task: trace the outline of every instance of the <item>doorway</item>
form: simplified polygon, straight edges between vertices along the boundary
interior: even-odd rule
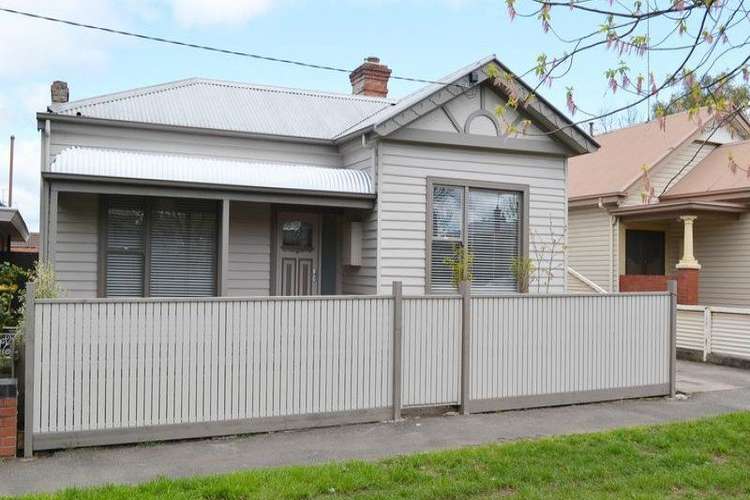
[[[278,212],[277,217],[276,238],[277,244],[276,295],[285,296],[318,295],[320,291],[320,215],[313,213],[289,212]]]

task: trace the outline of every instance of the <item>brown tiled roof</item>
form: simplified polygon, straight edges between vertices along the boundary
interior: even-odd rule
[[[11,241],[11,251],[18,253],[38,253],[39,249],[39,233],[38,232],[34,233],[30,233],[28,240],[24,242],[20,241]]]
[[[745,170],[732,171],[730,167],[730,156],[740,166],[744,169],[750,167],[750,140],[723,145],[715,149],[667,192],[662,198],[696,196],[726,192],[731,192],[750,189],[750,178]]]
[[[652,167],[701,129],[701,124],[697,118],[690,119],[687,112],[667,116],[665,127],[661,127],[658,120],[654,120],[594,137],[602,147],[596,152],[571,158],[569,162],[569,191],[568,195],[570,199],[592,196],[607,195],[623,192],[640,177],[642,166]]]

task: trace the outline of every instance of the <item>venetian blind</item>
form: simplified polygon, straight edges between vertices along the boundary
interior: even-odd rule
[[[445,263],[446,258],[453,256],[455,247],[463,243],[463,219],[464,187],[434,185],[432,196],[432,232],[431,255],[431,288],[433,292],[440,293],[456,292],[455,287],[452,282],[452,271],[450,266]]]
[[[178,200],[170,200],[157,202],[151,209],[150,236],[150,295],[155,297],[184,296],[214,296],[216,289],[217,246],[217,205],[213,202]]]
[[[105,237],[106,245],[106,266],[107,270],[105,282],[107,296],[144,296],[145,237],[145,218],[141,198],[123,199],[113,197],[107,207],[107,229]]]
[[[512,261],[519,256],[520,242],[520,222],[519,211],[521,194],[514,192],[507,192],[479,189],[470,189],[468,204],[468,240],[469,247],[474,256],[472,290],[478,293],[493,293],[514,292],[518,290],[517,282],[511,270]]]

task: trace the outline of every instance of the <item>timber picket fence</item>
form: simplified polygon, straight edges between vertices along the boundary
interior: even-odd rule
[[[723,307],[696,305],[678,305],[677,310],[677,347],[684,350],[699,352],[704,361],[716,360],[721,362],[731,360],[750,362],[750,308]]]
[[[26,295],[30,320],[26,333],[25,455],[33,450],[201,437],[399,419],[402,409],[431,406],[457,406],[465,413],[670,394],[674,391],[675,297],[673,293],[594,295],[543,295],[472,296],[465,287],[460,295],[403,297],[400,283],[395,283],[391,296],[355,296],[231,298],[69,299],[33,300],[33,289]]]

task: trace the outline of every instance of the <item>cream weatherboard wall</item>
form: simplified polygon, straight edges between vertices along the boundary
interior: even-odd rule
[[[728,218],[711,220],[699,217],[695,224],[694,235],[694,254],[702,266],[699,284],[699,304],[726,306],[750,307],[750,215],[742,214],[738,219]]]
[[[610,236],[613,242],[618,242],[617,225],[611,226],[611,218],[606,209],[595,206],[588,207],[570,208],[568,215],[569,219],[568,238],[568,265],[583,276],[610,292],[617,290],[617,281],[611,277],[617,276],[618,244],[610,244]]]
[[[712,151],[718,146],[714,144],[706,143],[702,141],[693,141],[681,146],[650,171],[650,178],[654,191],[655,196],[659,196],[667,186],[672,187],[696,166]],[[643,179],[639,179],[627,190],[628,194],[622,205],[634,205],[643,203],[642,193],[644,189]]]
[[[510,153],[488,150],[414,144],[385,141],[380,146],[380,173],[381,181],[379,197],[380,223],[380,266],[379,293],[388,293],[393,281],[403,281],[405,294],[425,294],[427,181],[429,177],[508,184],[528,185],[530,194],[529,207],[529,221],[532,234],[536,232],[540,241],[547,239],[549,223],[551,219],[554,233],[563,231],[566,224],[566,183],[564,158],[524,153]],[[559,249],[554,259],[554,265],[561,267],[552,283],[550,292],[563,292],[565,288],[565,257],[563,249]]]
[[[97,195],[72,193],[60,193],[58,202],[59,206],[54,263],[58,282],[63,289],[66,296],[73,298],[93,298],[97,296],[98,242],[98,220],[99,208]]]
[[[341,293],[354,295],[363,294],[375,294],[377,289],[377,222],[377,207],[372,210],[360,212],[350,215],[351,218],[363,223],[362,260],[362,265],[355,267],[345,266],[342,270]],[[377,181],[376,158],[376,146],[372,144],[363,144],[359,138],[341,146],[342,161],[345,168],[349,168],[367,171],[375,187]],[[342,224],[339,229],[339,235],[346,229]]]
[[[588,285],[588,284],[581,280],[577,277],[572,275],[569,272],[568,279],[567,292],[573,294],[590,294],[597,292]]]
[[[266,296],[271,294],[271,208],[269,204],[231,202],[230,207],[229,242],[229,253],[228,260],[229,270],[227,287],[229,296]]]

